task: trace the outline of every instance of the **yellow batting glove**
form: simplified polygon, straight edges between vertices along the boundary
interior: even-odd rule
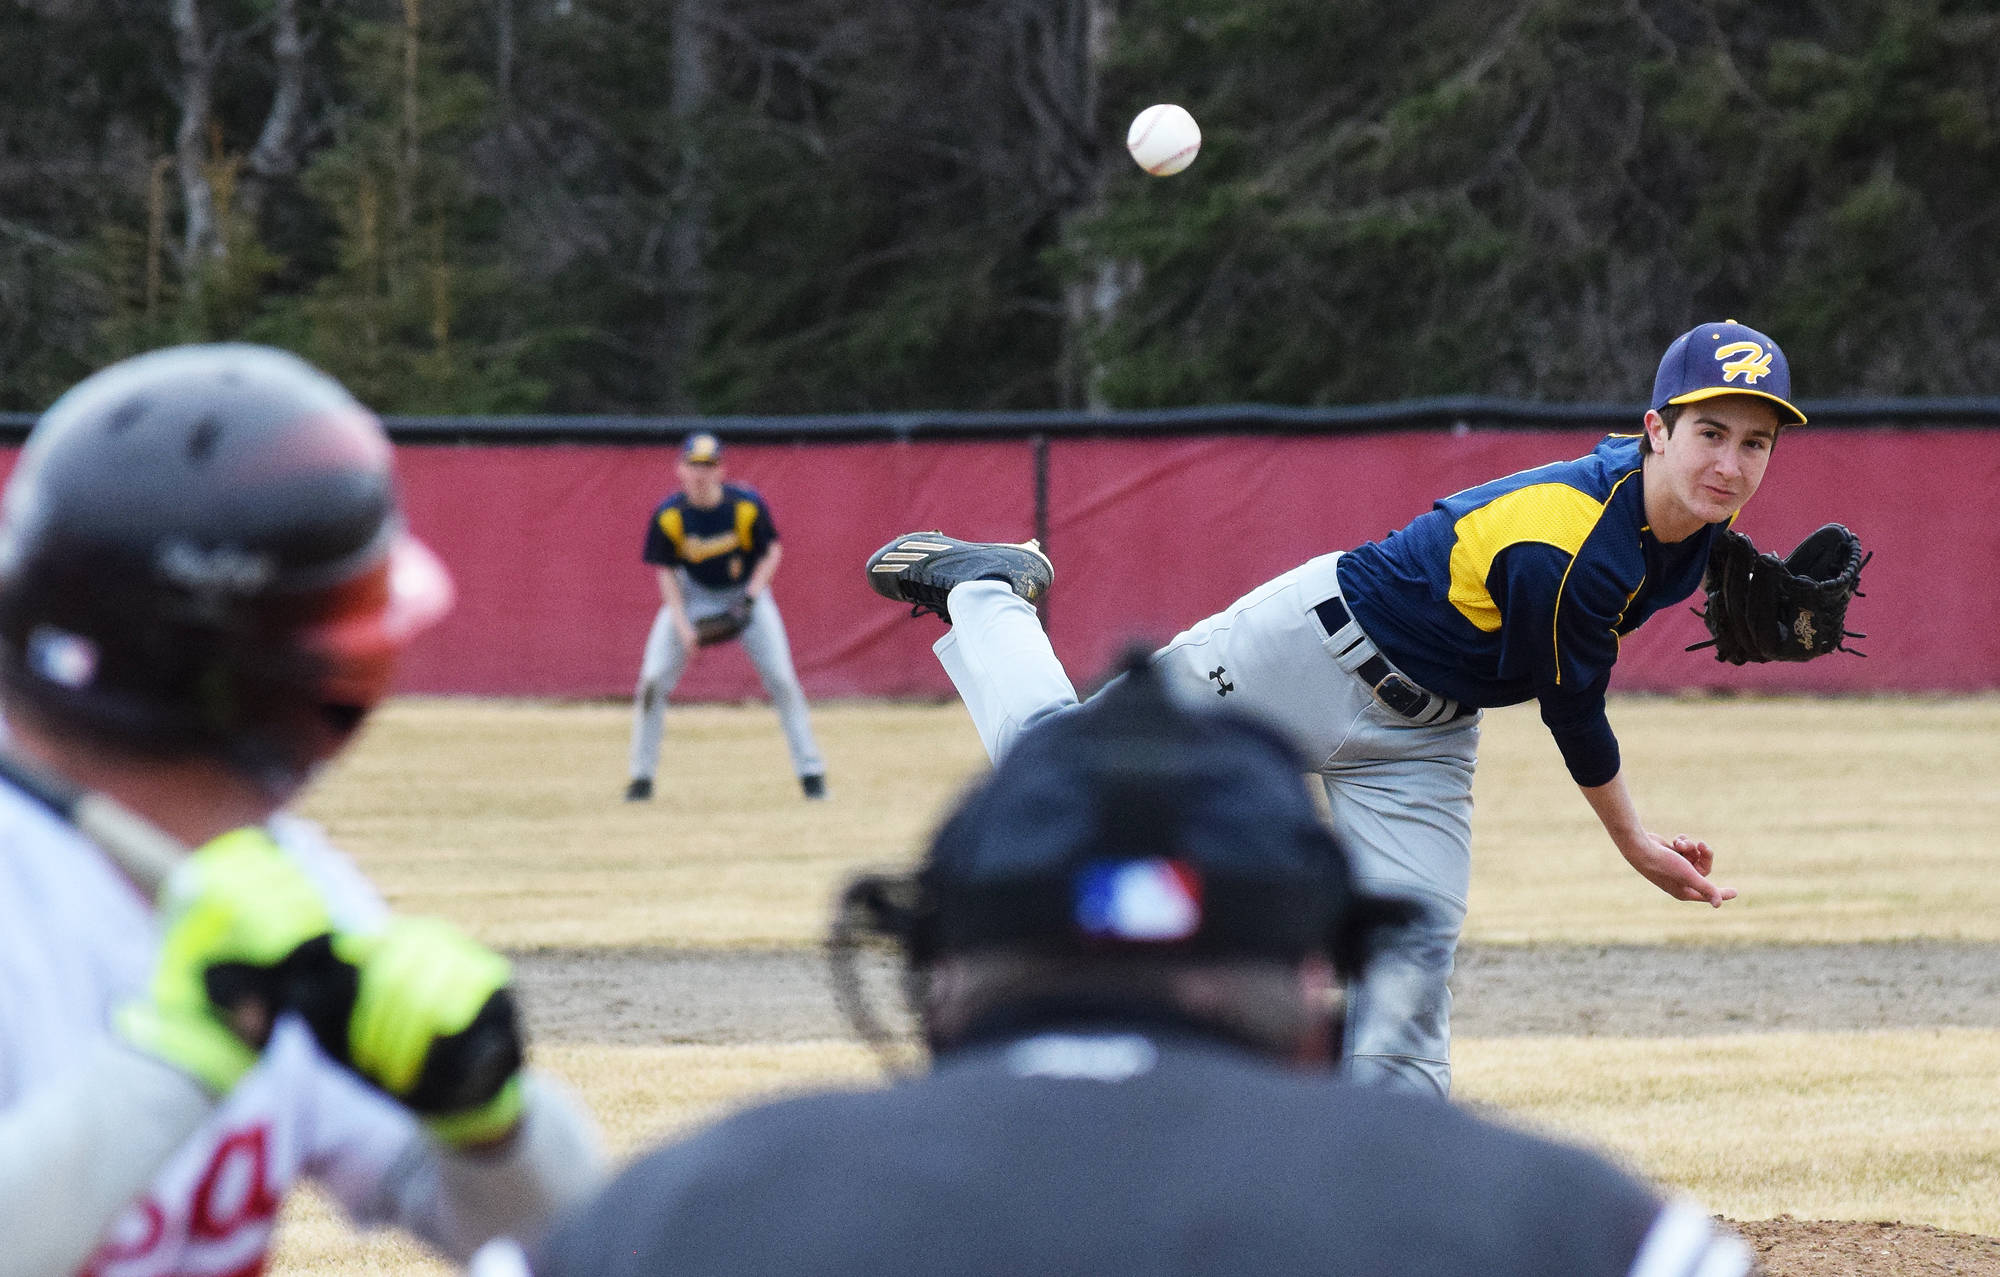
[[[332,927],[320,893],[262,828],[242,828],[220,836],[193,852],[170,876],[159,903],[165,934],[145,999],[121,1008],[114,1022],[119,1033],[136,1048],[183,1070],[217,1095],[230,1091],[255,1061],[285,1000],[288,962],[306,943],[327,935]]]
[[[380,932],[334,936],[333,955],[358,972],[358,984],[345,1032],[346,1061],[360,1074],[416,1112],[440,1138],[463,1147],[487,1143],[511,1133],[521,1114],[523,1043],[510,987],[511,969],[506,960],[440,919],[399,917]]]

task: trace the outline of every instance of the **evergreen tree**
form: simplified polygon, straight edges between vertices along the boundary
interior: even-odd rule
[[[494,413],[538,409],[547,389],[530,371],[537,340],[533,314],[524,314],[494,228],[498,209],[470,172],[491,98],[486,82],[458,61],[460,48],[443,35],[483,11],[470,0],[402,0],[398,14],[351,22],[341,43],[346,109],[332,123],[332,143],[314,155],[301,184],[337,228],[338,260],[299,297],[275,302],[245,331],[248,336],[293,348],[342,379],[365,401],[385,412]]]

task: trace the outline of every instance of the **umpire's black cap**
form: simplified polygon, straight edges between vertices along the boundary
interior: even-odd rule
[[[1302,761],[1288,740],[1258,720],[1223,708],[1190,708],[1171,697],[1144,653],[1132,653],[1124,674],[1096,697],[1028,731],[988,778],[969,793],[938,832],[919,874],[913,957],[1001,948],[1097,953],[1146,951],[1207,957],[1296,961],[1314,952],[1327,953],[1345,975],[1359,970],[1376,927],[1403,915],[1397,905],[1357,895],[1344,852],[1304,790]]]

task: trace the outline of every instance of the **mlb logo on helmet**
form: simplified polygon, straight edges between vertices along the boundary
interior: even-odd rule
[[[35,627],[28,636],[26,659],[28,666],[37,675],[62,687],[81,688],[88,686],[95,679],[99,658],[98,646],[87,638],[44,624]]]
[[[1653,410],[1733,394],[1751,395],[1778,404],[1785,424],[1803,424],[1807,417],[1789,401],[1792,393],[1788,362],[1773,339],[1733,320],[1699,326],[1673,341],[1660,362],[1650,406]]]
[[[1133,861],[1096,861],[1082,867],[1075,880],[1077,925],[1084,935],[1100,940],[1146,943],[1166,943],[1188,939],[1199,929],[1202,919],[1200,880],[1195,868],[1182,862],[1157,858]]]

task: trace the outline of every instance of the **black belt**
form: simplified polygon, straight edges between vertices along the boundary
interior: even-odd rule
[[[1394,670],[1377,651],[1352,671],[1371,689],[1376,699],[1393,712],[1413,720],[1423,720],[1438,703],[1447,700],[1416,684]],[[1331,638],[1353,620],[1339,595],[1318,604],[1312,609]],[[1475,708],[1459,702],[1453,714],[1439,721],[1447,722],[1471,714]]]

